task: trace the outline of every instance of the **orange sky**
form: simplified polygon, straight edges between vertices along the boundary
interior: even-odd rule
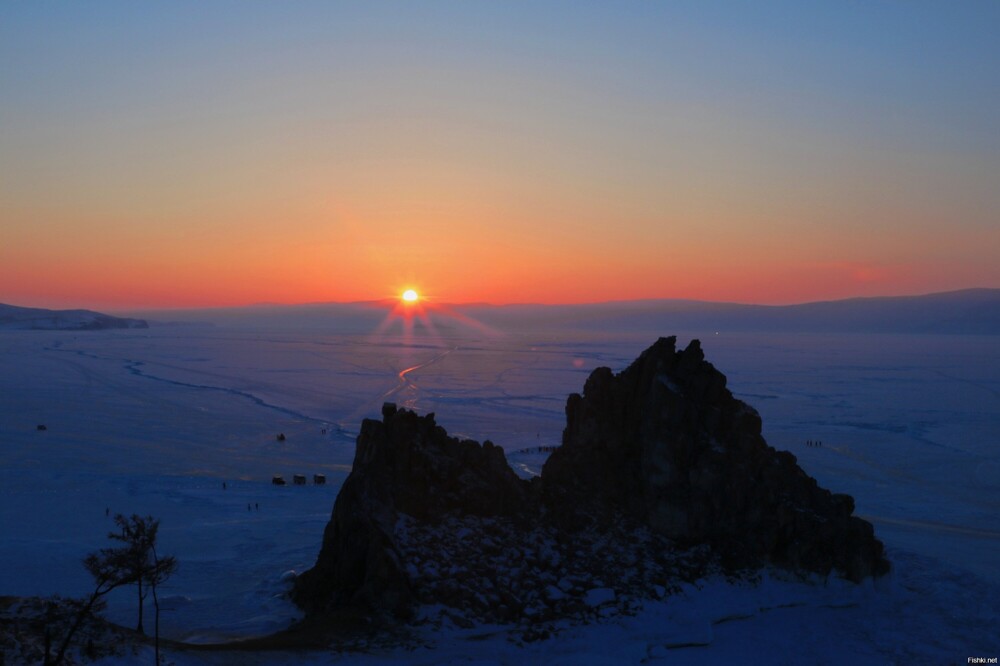
[[[393,296],[411,285],[436,302],[584,302],[649,298],[676,298],[777,303],[1000,286],[1000,127],[1000,70],[981,66],[1000,59],[1000,48],[971,8],[936,14],[892,7],[785,8],[803,14],[792,22],[745,16],[637,5],[627,11],[587,6],[569,18],[543,2],[534,10],[458,6],[444,11],[265,7],[248,16],[155,3],[141,7],[111,3],[93,10],[0,7],[0,91],[0,138],[0,302],[53,307],[142,308],[366,300]],[[929,34],[941,48],[925,49]]]

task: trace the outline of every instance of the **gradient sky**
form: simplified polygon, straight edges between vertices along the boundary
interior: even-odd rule
[[[688,298],[773,303],[926,292],[1000,284],[1000,2],[899,2],[565,3],[3,2],[0,6],[0,302],[53,307],[129,308],[364,300],[390,296],[411,285],[439,302],[578,302],[647,298]]]

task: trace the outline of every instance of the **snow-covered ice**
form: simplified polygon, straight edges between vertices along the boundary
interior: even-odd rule
[[[181,568],[169,583],[161,632],[172,638],[200,643],[262,634],[286,626],[299,615],[283,595],[291,571],[302,571],[314,562],[336,493],[350,468],[360,419],[377,416],[384,400],[432,413],[450,433],[504,446],[520,473],[538,473],[548,447],[560,443],[565,400],[598,364],[623,369],[653,338],[627,334],[469,335],[433,338],[274,332],[227,327],[165,327],[139,331],[76,332],[0,331],[0,595],[84,594],[89,586],[80,558],[104,544],[114,512],[150,514],[161,519],[162,551],[178,556]],[[716,663],[725,659],[765,663],[964,663],[967,656],[997,656],[1000,646],[1000,345],[990,336],[791,335],[701,334],[707,358],[728,376],[730,390],[760,411],[769,444],[792,451],[822,486],[855,496],[858,513],[873,522],[895,568],[889,578],[856,586],[836,580],[802,582],[769,572],[758,586],[711,580],[653,603],[634,617],[617,617],[593,626],[567,626],[553,639],[519,646],[507,640],[502,627],[456,628],[424,637],[435,649],[373,651],[369,654],[255,654],[249,662],[418,663]],[[126,625],[134,620],[133,598],[125,592],[111,599],[109,617]],[[222,655],[171,652],[176,663],[226,663]],[[274,475],[306,474],[307,486],[272,486]],[[315,473],[326,474],[327,485],[312,485]]]

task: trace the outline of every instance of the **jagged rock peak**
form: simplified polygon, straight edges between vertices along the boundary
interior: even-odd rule
[[[474,441],[450,437],[444,429],[436,424],[433,412],[421,417],[412,411],[398,408],[390,402],[382,407],[382,421],[365,419],[358,439],[353,471],[370,480],[370,489],[383,493],[394,509],[420,520],[438,520],[447,512],[457,510],[478,515],[516,515],[524,509],[525,490],[521,481],[507,463],[503,450],[487,440],[481,445]]]
[[[542,472],[542,486],[549,513],[564,529],[574,530],[593,523],[614,521],[621,514],[640,519],[656,532],[683,543],[708,543],[732,566],[755,566],[766,563],[824,574],[836,569],[854,581],[889,570],[871,524],[853,516],[853,499],[824,490],[798,466],[792,453],[776,451],[763,440],[759,414],[728,391],[725,376],[707,362],[697,339],[678,352],[675,337],[660,339],[617,376],[609,368],[598,368],[589,376],[582,395],[572,394],[566,403],[567,423],[562,446],[551,455]]]

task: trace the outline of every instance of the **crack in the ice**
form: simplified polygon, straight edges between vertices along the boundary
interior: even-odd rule
[[[193,383],[170,379],[151,374],[141,369],[145,362],[128,359],[114,359],[85,352],[81,350],[65,349],[54,347],[44,347],[48,351],[71,353],[97,360],[108,361],[124,361],[124,367],[130,374],[150,380],[187,388],[220,392],[248,399],[259,406],[300,419],[321,424],[327,428],[334,428],[339,434],[350,435],[340,425],[329,421],[304,414],[295,410],[270,403],[255,395],[246,391],[225,387]]]
[[[262,407],[276,411],[293,417],[326,425],[331,425],[339,430],[341,429],[335,424],[330,424],[326,421],[302,413],[295,410],[270,403],[251,393],[237,389],[179,381],[157,376],[143,371],[140,367],[146,364],[142,361],[126,360],[124,367],[133,375],[172,385],[203,390],[217,391],[245,398]]]

